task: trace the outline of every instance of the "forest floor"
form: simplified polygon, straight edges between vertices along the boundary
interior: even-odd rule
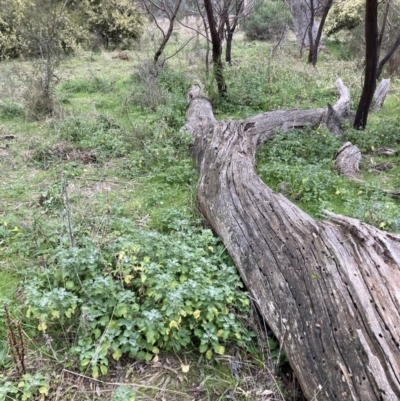
[[[198,36],[161,68],[155,68],[151,61],[159,36],[150,28],[132,50],[82,52],[62,61],[56,73],[54,115],[32,119],[36,106],[26,99],[32,99],[32,64],[28,59],[0,63],[0,273],[0,300],[8,307],[0,312],[0,400],[9,400],[279,400],[296,401],[302,396],[273,334],[259,321],[221,244],[205,229],[197,208],[195,192],[197,175],[190,153],[190,141],[179,130],[185,121],[185,93],[194,79],[202,81],[212,101],[217,119],[240,118],[275,109],[324,107],[337,99],[333,84],[338,77],[350,88],[353,110],[361,93],[363,61],[348,54],[345,42],[328,41],[316,68],[309,66],[292,41],[284,41],[277,49],[274,42],[249,42],[240,31],[233,42],[233,63],[225,68],[229,98],[219,101],[213,79],[205,73],[205,42]],[[389,94],[382,110],[371,114],[367,129],[363,133],[347,127],[342,137],[333,137],[324,126],[279,135],[260,149],[257,162],[259,176],[274,190],[279,190],[313,216],[323,218],[323,209],[356,217],[384,229],[400,232],[400,201],[384,192],[400,190],[400,81],[394,74]],[[350,181],[335,174],[332,157],[345,140],[351,140],[363,153],[359,182]],[[131,307],[141,311],[136,319],[139,348],[131,357],[120,335],[110,336],[117,324],[126,329]],[[181,299],[183,307],[164,303],[155,294],[167,294],[192,279],[199,298]],[[174,33],[166,55],[173,54],[190,35],[187,29]],[[157,309],[162,326],[149,325],[149,313]],[[174,277],[164,275],[163,267],[180,265]],[[117,303],[131,289],[136,301]],[[394,149],[393,156],[384,156],[377,151],[384,146]],[[204,295],[211,284],[217,296]],[[205,279],[191,271],[204,268]],[[110,285],[121,280],[121,293]],[[95,317],[89,313],[102,300]],[[99,278],[112,280],[102,288]],[[177,309],[179,317],[172,318],[169,311]]]

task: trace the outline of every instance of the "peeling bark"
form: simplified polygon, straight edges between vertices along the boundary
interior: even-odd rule
[[[216,121],[209,100],[200,94],[199,88],[192,88],[188,96],[190,103],[187,113],[187,122],[183,128],[192,134],[194,142],[193,151],[200,173],[197,191],[200,208],[207,221],[221,238],[234,261],[246,286],[264,318],[282,345],[308,400],[396,401],[400,399],[400,236],[385,232],[354,219],[325,212],[330,220],[317,222],[280,194],[273,193],[255,173],[255,155],[258,145],[271,138],[279,131],[319,124],[326,118],[327,109],[272,111],[240,121]],[[333,108],[341,116],[350,101],[340,81],[337,85],[343,95]]]

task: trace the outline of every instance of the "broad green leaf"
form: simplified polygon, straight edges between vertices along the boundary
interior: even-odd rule
[[[152,330],[150,329],[146,331],[146,337],[147,341],[149,344],[153,344],[155,341],[155,332]]]
[[[73,281],[72,280],[68,280],[65,284],[65,286],[67,289],[71,289],[75,287],[73,286],[75,286]]]
[[[125,316],[128,312],[127,306],[126,305],[122,305],[122,306],[117,307],[114,312],[114,315],[117,317]]]
[[[221,345],[215,350],[216,353],[220,355],[224,355],[225,351],[225,347]]]
[[[49,389],[48,388],[47,386],[41,386],[39,389],[39,393],[47,396],[48,394]]]
[[[105,365],[100,365],[100,370],[103,375],[107,374],[108,370],[107,366]]]
[[[202,344],[201,346],[200,344],[199,351],[201,353],[207,352],[206,351],[208,347],[208,344]]]
[[[112,355],[113,359],[117,361],[119,360],[122,355],[122,351],[121,349],[117,349]]]
[[[174,320],[172,320],[169,325],[170,328],[175,328],[179,329],[179,324]]]

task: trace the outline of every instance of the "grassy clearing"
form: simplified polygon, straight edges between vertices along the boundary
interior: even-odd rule
[[[279,399],[296,400],[296,389],[289,376],[276,377],[282,362],[280,350],[264,330],[257,329],[258,338],[251,333],[256,327],[250,312],[248,299],[221,244],[202,226],[195,199],[196,171],[190,155],[190,139],[178,131],[185,119],[185,93],[192,80],[200,77],[206,84],[218,118],[243,118],[270,109],[323,107],[335,99],[334,81],[340,77],[350,88],[354,108],[360,92],[361,73],[356,61],[342,57],[341,43],[326,43],[330,51],[321,55],[317,70],[307,65],[291,42],[285,42],[271,58],[272,43],[245,41],[240,33],[233,47],[234,64],[225,68],[230,97],[222,102],[217,99],[212,78],[204,76],[204,44],[195,40],[160,71],[150,68],[152,42],[147,36],[136,49],[125,53],[130,61],[118,59],[118,52],[82,53],[63,62],[58,72],[57,97],[64,111],[62,120],[26,121],[23,99],[24,81],[15,71],[29,68],[27,62],[1,63],[0,142],[0,203],[1,301],[7,301],[13,322],[21,321],[27,353],[25,359],[28,375],[20,379],[4,340],[0,345],[0,368],[4,370],[2,399],[9,393],[16,399],[44,399],[115,400],[193,399],[220,400],[235,396],[239,400],[262,400],[273,395]],[[399,151],[399,82],[395,80],[382,112],[372,114],[366,132],[347,130],[343,138],[332,137],[323,126],[280,135],[260,149],[257,162],[259,174],[267,184],[283,193],[315,217],[322,218],[323,208],[356,217],[385,229],[400,231],[399,201],[384,194],[383,190],[400,190],[398,153],[388,159],[373,152],[384,145]],[[364,153],[360,183],[350,182],[334,174],[332,158],[344,140],[352,140]],[[379,173],[374,166],[389,160],[394,169]],[[6,325],[4,311],[0,315],[0,334],[5,339]],[[170,48],[171,54],[185,33],[178,33]]]

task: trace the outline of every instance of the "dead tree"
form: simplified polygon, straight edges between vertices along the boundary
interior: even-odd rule
[[[214,117],[211,102],[195,87],[190,90],[186,125],[182,128],[191,133],[193,140],[193,154],[199,169],[197,193],[201,211],[213,229],[221,238],[234,261],[246,286],[264,318],[280,342],[301,385],[307,399],[317,401],[379,401],[400,400],[400,236],[388,233],[354,219],[327,212],[328,221],[318,221],[310,217],[280,194],[275,193],[267,187],[255,173],[255,154],[258,146],[271,138],[278,132],[318,124],[324,121],[328,109],[272,111],[239,121],[217,121]],[[340,99],[333,108],[340,117],[350,102],[349,92],[339,80]]]

